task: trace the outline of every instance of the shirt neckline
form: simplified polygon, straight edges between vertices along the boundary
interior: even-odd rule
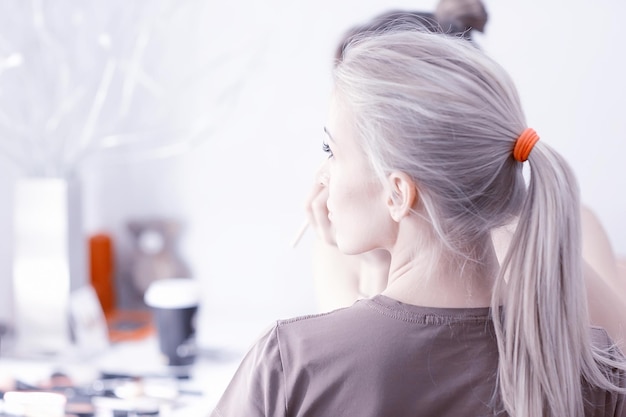
[[[433,324],[437,325],[461,322],[477,322],[483,324],[492,320],[490,307],[456,308],[419,306],[405,303],[380,294],[367,299],[360,300],[356,303],[364,303],[364,305],[373,309],[386,316],[405,321],[427,324]]]

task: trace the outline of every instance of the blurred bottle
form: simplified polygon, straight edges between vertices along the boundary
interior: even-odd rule
[[[98,233],[89,237],[89,262],[91,283],[95,290],[101,305],[104,313],[107,317],[111,315],[115,309],[116,302],[115,297],[114,274],[114,260],[112,239],[107,233]]]

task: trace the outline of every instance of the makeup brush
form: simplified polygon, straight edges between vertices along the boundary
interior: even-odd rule
[[[295,248],[301,239],[308,228],[309,224],[308,220],[305,220],[305,221],[300,228],[295,238],[292,243],[292,248]]]

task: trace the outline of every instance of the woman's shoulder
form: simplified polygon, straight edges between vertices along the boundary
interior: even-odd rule
[[[275,336],[284,348],[288,345],[295,346],[305,343],[313,344],[324,343],[330,340],[334,340],[338,343],[342,343],[345,339],[344,335],[352,333],[356,329],[360,329],[359,336],[366,337],[367,332],[367,324],[380,320],[379,314],[368,306],[369,299],[356,300],[352,305],[318,313],[297,316],[276,321],[274,328]]]
[[[626,359],[620,347],[611,337],[603,327],[592,326],[591,331],[591,339],[594,349],[598,355],[604,371],[610,378],[615,385],[626,388]]]
[[[601,350],[608,351],[612,352],[613,355],[623,356],[621,351],[615,341],[610,337],[608,333],[603,327],[595,326],[591,326],[591,341],[594,347]]]
[[[355,309],[357,302],[355,304],[346,307],[342,307],[323,312],[301,315],[275,321],[275,328],[279,331],[297,331],[300,329],[313,328],[321,326],[326,327],[329,323],[340,322],[351,316],[355,313]]]

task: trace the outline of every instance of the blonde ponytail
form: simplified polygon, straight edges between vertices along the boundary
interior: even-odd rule
[[[574,177],[564,161],[545,144],[539,142],[528,158],[531,171],[527,195],[519,215],[519,221],[508,252],[502,264],[501,274],[494,291],[493,312],[500,354],[499,369],[500,390],[506,407],[513,416],[583,416],[583,408],[581,384],[582,362],[589,357],[590,341],[586,329],[589,325],[584,292],[579,224],[579,197]],[[500,305],[505,306],[501,314]]]

